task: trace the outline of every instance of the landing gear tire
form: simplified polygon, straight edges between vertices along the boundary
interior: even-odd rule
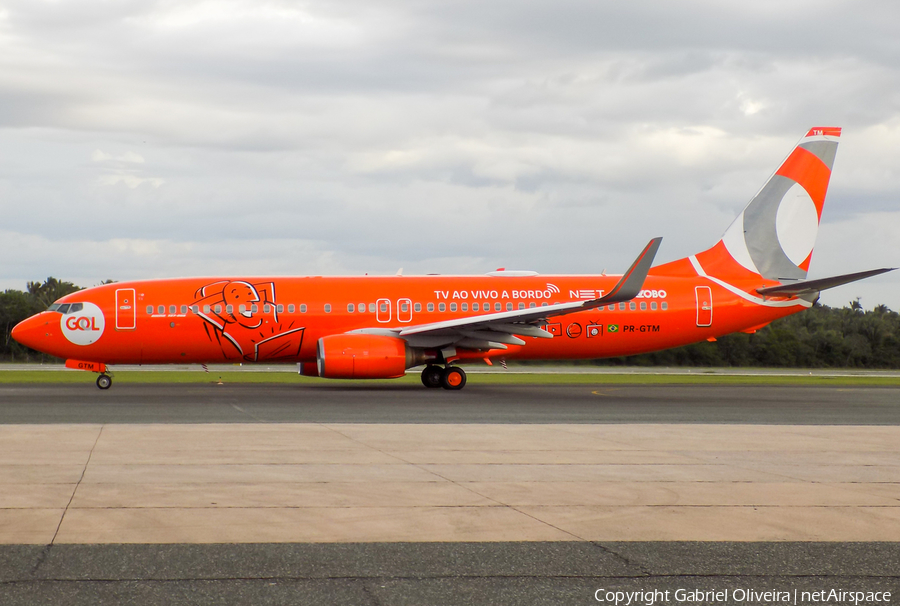
[[[443,369],[438,366],[433,365],[429,365],[421,372],[421,378],[423,385],[429,388],[437,388],[442,386],[443,375],[444,373]]]
[[[457,366],[449,366],[443,371],[441,384],[444,389],[453,390],[460,390],[465,386],[467,378],[463,369]]]
[[[108,375],[102,374],[98,376],[96,383],[98,388],[102,390],[105,390],[110,388],[112,384],[112,378]]]

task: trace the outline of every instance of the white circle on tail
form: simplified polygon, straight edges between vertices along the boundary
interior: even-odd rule
[[[795,183],[785,194],[779,206],[776,217],[776,231],[779,242],[784,252],[791,262],[798,266],[809,256],[814,247],[818,228],[818,216],[815,204],[807,192],[799,183]]]
[[[93,303],[86,302],[81,304],[83,308],[77,312],[64,314],[61,317],[60,323],[63,334],[71,343],[82,346],[93,344],[102,336],[105,325],[105,320],[101,309]]]

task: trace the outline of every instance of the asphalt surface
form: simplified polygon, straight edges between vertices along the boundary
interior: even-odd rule
[[[307,544],[217,545],[0,546],[0,601],[6,606],[42,604],[100,605],[111,604],[337,604],[370,605],[443,604],[464,605],[597,604],[596,591],[669,591],[668,597],[656,603],[677,604],[676,590],[729,590],[731,598],[723,603],[764,604],[774,600],[737,600],[734,591],[892,591],[891,602],[900,590],[900,544],[766,543],[636,543],[505,543]],[[848,599],[829,602],[848,605]],[[889,603],[863,600],[858,603]]]
[[[471,385],[459,392],[429,390],[417,385],[277,384],[117,384],[107,391],[98,390],[93,384],[0,384],[0,424],[47,423],[205,423],[287,422],[357,423],[703,423],[832,425],[900,425],[900,387],[827,387],[716,385],[604,385],[600,380],[594,385]]]
[[[596,604],[595,591],[670,591],[658,604],[713,603],[677,600],[675,590],[892,591],[891,602],[900,594],[900,543],[627,542],[489,543],[419,543],[184,545],[0,545],[0,604],[14,606],[21,604],[374,604],[448,604],[461,605]],[[272,422],[393,423],[715,423],[830,425],[894,425],[900,423],[900,388],[856,387],[602,385],[471,385],[460,393],[403,385],[221,385],[118,384],[105,393],[91,385],[0,385],[0,424],[47,423],[223,423]],[[739,599],[732,592],[729,599],[714,603],[765,604],[773,600]],[[845,599],[828,601],[833,604],[854,603]],[[891,603],[864,599],[856,603]]]

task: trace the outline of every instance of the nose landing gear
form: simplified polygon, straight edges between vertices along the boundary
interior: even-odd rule
[[[463,369],[457,366],[448,365],[445,369],[435,365],[427,365],[421,374],[422,384],[429,388],[433,388],[442,387],[449,390],[460,390],[466,385],[466,374]]]
[[[109,389],[112,384],[112,378],[108,375],[104,373],[99,375],[96,381],[96,383],[99,389],[104,390]]]

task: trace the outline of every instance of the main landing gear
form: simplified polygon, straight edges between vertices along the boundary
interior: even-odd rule
[[[449,390],[460,390],[466,385],[466,374],[463,369],[457,366],[448,365],[445,369],[435,365],[427,365],[421,374],[422,384],[429,388],[435,388],[442,387]]]
[[[96,383],[99,389],[104,390],[109,389],[112,384],[112,379],[109,375],[105,374],[100,374],[97,379]]]

